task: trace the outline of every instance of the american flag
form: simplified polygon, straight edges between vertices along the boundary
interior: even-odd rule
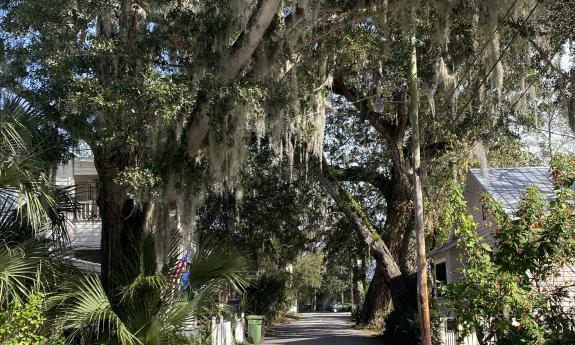
[[[180,285],[180,288],[183,289],[187,288],[188,284],[188,277],[189,273],[187,270],[187,266],[191,256],[191,252],[189,251],[183,255],[182,258],[177,261],[173,267],[169,275],[170,282],[171,282],[175,285]]]

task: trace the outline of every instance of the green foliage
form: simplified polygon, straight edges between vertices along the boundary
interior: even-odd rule
[[[382,337],[385,344],[410,345],[417,345],[421,344],[420,335],[421,331],[418,312],[414,310],[402,308],[394,308],[394,310],[389,314],[385,320],[384,331]],[[432,301],[430,307],[430,317],[432,324],[432,345],[442,345],[440,334],[442,324],[439,317],[439,312],[437,304]]]
[[[22,303],[30,291],[30,288],[37,282],[41,267],[41,261],[47,256],[42,246],[35,245],[31,243],[14,246],[9,246],[3,243],[0,249],[0,305],[5,305],[11,301]]]
[[[73,202],[66,190],[54,186],[49,179],[50,174],[58,163],[67,158],[66,151],[70,143],[54,128],[45,124],[43,114],[32,108],[22,99],[17,97],[8,98],[0,97],[0,209],[0,227],[4,239],[8,236],[23,238],[36,236],[47,229],[51,229],[54,237],[66,237],[62,211],[74,209]]]
[[[225,244],[230,247],[248,254],[253,259],[259,270],[284,270],[286,265],[295,261],[297,257],[316,236],[318,220],[322,218],[321,209],[315,206],[324,202],[317,191],[317,185],[304,177],[295,177],[290,180],[283,167],[277,164],[277,160],[267,142],[262,142],[257,150],[253,148],[241,174],[241,183],[236,194],[215,192],[208,195],[204,206],[200,211],[200,218],[196,229],[201,243]]]
[[[242,309],[251,314],[266,316],[266,322],[273,322],[281,317],[289,309],[289,304],[293,299],[289,288],[290,280],[288,271],[274,271],[268,270],[254,280],[246,292],[242,299]]]
[[[44,304],[45,294],[38,292],[29,293],[26,303],[16,299],[11,302],[6,310],[0,312],[0,343],[7,345],[64,345],[64,339],[58,335],[50,336],[43,334],[47,331],[56,332],[45,328],[46,318],[44,311]]]
[[[129,196],[133,198],[146,196],[149,198],[158,197],[158,194],[153,191],[158,187],[159,181],[159,177],[155,176],[153,172],[147,169],[136,167],[131,168],[128,168],[120,172],[115,179],[117,183],[125,187]]]
[[[572,178],[575,165],[572,157],[560,156],[553,160],[553,174],[555,181],[555,196],[551,202],[534,187],[528,187],[521,199],[516,215],[507,215],[501,205],[492,200],[486,200],[486,207],[495,220],[496,226],[495,236],[497,248],[491,248],[478,233],[472,217],[465,213],[465,203],[460,193],[453,201],[459,211],[457,232],[460,246],[465,249],[466,255],[460,279],[448,285],[444,290],[447,306],[455,312],[463,329],[462,336],[475,332],[480,340],[496,339],[498,344],[538,344],[544,341],[551,343],[556,342],[568,334],[573,327],[562,304],[567,295],[568,284],[551,282],[560,274],[561,268],[575,263],[575,240],[573,236],[575,216],[572,206],[573,201]]]
[[[350,279],[353,278],[354,290],[354,304],[359,305],[365,296],[364,284],[366,277],[366,266],[363,264],[358,266],[358,259],[364,264],[368,259],[368,251],[365,242],[345,217],[342,218],[333,223],[329,230],[325,232],[324,240],[325,246],[322,250],[325,256],[324,264],[323,279],[322,285],[320,289],[320,294],[321,298],[326,298],[330,301],[340,301],[343,303],[350,299]],[[341,301],[343,292],[344,297],[344,301]]]
[[[323,274],[324,254],[305,253],[295,262],[293,270],[292,288],[299,301],[310,302],[313,300],[315,294],[322,284],[323,279],[322,272]]]

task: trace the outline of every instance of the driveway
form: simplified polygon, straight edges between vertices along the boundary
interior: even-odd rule
[[[275,327],[265,339],[263,344],[267,345],[280,344],[304,345],[381,345],[381,341],[374,337],[372,337],[360,330],[354,329],[350,319],[350,313],[304,313],[301,318],[293,322]]]

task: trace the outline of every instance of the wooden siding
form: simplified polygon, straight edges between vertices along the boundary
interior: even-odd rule
[[[81,209],[76,214],[70,213],[67,216],[71,223],[68,232],[70,242],[69,245],[72,249],[99,249],[101,238],[101,223],[98,217],[92,216],[98,210],[91,210],[96,204],[90,200],[84,200],[88,198],[83,186],[96,186],[98,178],[93,161],[89,160],[73,160],[65,164],[58,165],[54,179],[55,184],[62,186],[77,186],[75,198],[81,205]],[[90,212],[91,217],[86,217],[86,208],[90,208]],[[95,195],[91,195],[90,198],[95,198]]]
[[[95,168],[94,162],[91,160],[74,160],[73,163],[73,175],[78,176],[97,176],[97,172]]]
[[[482,202],[482,198],[485,192],[485,191],[472,174],[468,174],[466,186],[464,194],[465,201],[466,201],[468,210],[473,217],[477,225],[477,232],[482,235],[486,242],[493,248],[495,247],[495,240],[494,236],[496,228],[496,224],[494,218],[489,214],[483,212]]]
[[[101,222],[81,221],[75,221],[69,231],[70,246],[75,249],[100,249],[101,233]]]

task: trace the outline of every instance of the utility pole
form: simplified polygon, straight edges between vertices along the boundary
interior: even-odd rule
[[[424,214],[420,164],[421,164],[420,142],[418,85],[416,37],[416,20],[415,9],[412,15],[410,42],[411,50],[411,56],[409,66],[410,115],[412,131],[413,155],[414,185],[415,218],[417,249],[417,277],[418,309],[420,318],[421,340],[421,345],[431,345],[431,335],[429,309],[429,303],[427,283],[427,268],[425,244]]]
[[[354,266],[354,260],[352,257],[351,261],[350,272],[350,304],[352,308],[355,303],[354,298],[354,278],[353,274]]]

